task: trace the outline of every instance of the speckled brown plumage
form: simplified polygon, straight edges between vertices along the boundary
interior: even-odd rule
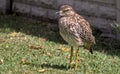
[[[62,14],[65,14],[60,16],[62,17],[59,19],[59,25],[60,33],[63,38],[66,42],[72,46],[81,46],[86,44],[87,43],[95,44],[95,39],[93,35],[92,36],[92,31],[88,22],[81,16],[74,12],[71,6],[65,5],[61,7],[60,10],[60,11],[64,11],[63,12]]]
[[[67,43],[73,47],[74,46],[80,47],[81,46],[85,46],[86,49],[90,50],[91,53],[93,51],[90,49],[92,45],[96,44],[95,43],[95,39],[93,35],[92,36],[92,31],[90,27],[90,24],[81,16],[75,12],[71,6],[67,5],[64,5],[60,7],[59,15],[61,16],[59,20],[59,26],[60,34],[62,37]]]

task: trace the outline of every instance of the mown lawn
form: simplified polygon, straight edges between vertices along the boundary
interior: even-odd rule
[[[74,69],[69,69],[69,58],[70,50],[69,52],[70,46],[65,43],[60,36],[58,30],[57,25],[54,25],[50,23],[48,23],[37,21],[30,19],[25,18],[18,16],[12,15],[0,15],[0,74],[41,74],[39,73],[48,74],[120,74],[120,42],[114,40],[101,38],[98,33],[98,32],[95,33],[97,44],[94,48],[94,54],[92,55],[86,50],[83,47],[79,52],[79,68],[76,72]]]

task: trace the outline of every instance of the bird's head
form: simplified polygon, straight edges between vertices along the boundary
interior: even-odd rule
[[[58,14],[62,17],[66,16],[70,16],[74,14],[75,13],[72,7],[68,5],[63,5],[60,7],[60,11],[56,13],[60,13]]]

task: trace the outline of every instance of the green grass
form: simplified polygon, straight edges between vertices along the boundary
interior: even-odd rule
[[[57,25],[55,26],[50,23],[48,23],[37,21],[30,19],[24,18],[19,16],[11,15],[13,16],[7,15],[9,16],[4,15],[0,15],[0,74],[37,74],[41,73],[41,71],[42,70],[46,70],[42,72],[43,74],[90,74],[120,74],[120,42],[118,41],[106,39],[99,37],[99,36],[98,32],[95,33],[96,37],[97,44],[94,48],[94,53],[92,56],[86,49],[85,51],[83,47],[79,52],[80,56],[79,57],[80,62],[79,63],[79,67],[77,71],[74,71],[74,69],[69,69],[69,60],[68,56],[70,53],[68,50],[67,52],[60,50],[63,49],[68,49],[71,47],[65,43],[60,36],[58,30]]]

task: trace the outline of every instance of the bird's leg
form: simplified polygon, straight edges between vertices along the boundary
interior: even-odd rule
[[[71,46],[70,58],[70,69],[72,66],[72,62],[73,50],[73,46]]]
[[[75,64],[75,70],[77,70],[79,60],[78,62],[78,60],[79,52],[78,54],[79,50],[79,46],[77,50],[76,49],[76,53]]]

